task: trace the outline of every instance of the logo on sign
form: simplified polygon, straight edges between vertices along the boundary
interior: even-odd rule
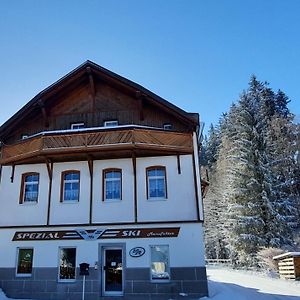
[[[144,256],[145,250],[143,247],[134,247],[136,248],[132,248],[129,252],[129,255],[132,257],[141,257],[143,254]]]

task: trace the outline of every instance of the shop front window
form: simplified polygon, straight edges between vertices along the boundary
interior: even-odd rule
[[[60,248],[59,253],[59,280],[75,280],[76,276],[76,248]]]
[[[170,275],[169,254],[169,246],[167,245],[154,245],[156,246],[151,246],[151,280],[156,281],[166,281],[170,280]]]
[[[17,272],[17,276],[29,276],[32,274],[33,254],[33,249],[31,248],[19,248],[18,251],[18,257]]]

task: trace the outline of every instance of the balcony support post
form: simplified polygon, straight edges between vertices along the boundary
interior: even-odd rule
[[[88,155],[87,160],[89,169],[90,177],[90,202],[89,219],[89,223],[91,226],[92,222],[93,204],[93,168],[94,162],[92,156]]]

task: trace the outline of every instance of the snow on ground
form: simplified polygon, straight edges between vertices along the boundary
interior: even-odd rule
[[[246,271],[234,270],[222,267],[209,267],[207,268],[209,291],[209,299],[218,300],[300,300],[300,282],[290,281],[282,279],[268,277],[260,273]]]

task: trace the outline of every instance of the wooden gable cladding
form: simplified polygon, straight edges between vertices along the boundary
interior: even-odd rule
[[[7,144],[17,142],[22,134],[32,135],[47,130],[54,130],[69,129],[72,123],[84,122],[85,127],[98,127],[103,126],[104,122],[110,120],[118,120],[119,125],[126,125],[131,124],[148,126],[162,128],[164,124],[168,123],[172,124],[173,130],[177,131],[188,132],[195,131],[199,123],[197,114],[189,114],[172,104],[139,85],[91,62],[88,61],[77,68],[41,92],[28,103],[10,119],[0,127],[0,140]]]
[[[99,130],[83,132],[65,133],[55,133],[37,136],[33,138],[22,141],[16,144],[2,147],[2,157],[0,160],[0,164],[4,165],[35,162],[40,159],[44,161],[46,157],[52,161],[55,161],[55,157],[59,155],[59,161],[65,160],[66,161],[74,159],[74,155],[83,160],[90,155],[95,158],[104,158],[113,157],[113,152],[120,156],[119,151],[124,151],[123,156],[132,157],[132,150],[142,156],[147,155],[190,154],[193,150],[192,139],[192,134],[188,133],[165,132],[165,131],[145,129],[141,128],[126,127],[113,130]]]

